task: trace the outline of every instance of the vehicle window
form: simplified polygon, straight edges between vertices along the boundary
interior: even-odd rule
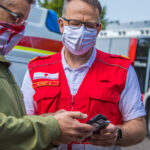
[[[150,43],[150,39],[146,38],[141,38],[139,39],[138,40],[136,53],[135,62],[135,68],[139,81],[140,86],[141,88],[141,92],[144,93],[147,91],[148,85],[149,73],[147,71],[149,70],[147,69],[149,65],[148,62],[149,58],[150,60],[149,55]]]

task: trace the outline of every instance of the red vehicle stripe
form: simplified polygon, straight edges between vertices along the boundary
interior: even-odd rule
[[[136,54],[137,42],[137,38],[131,38],[130,41],[129,48],[128,57],[134,62]]]
[[[24,36],[21,41],[20,41],[18,45],[21,46],[22,46],[38,49],[45,50],[47,51],[60,52],[63,46],[63,45],[61,41],[58,41],[50,39],[35,37],[28,36]]]

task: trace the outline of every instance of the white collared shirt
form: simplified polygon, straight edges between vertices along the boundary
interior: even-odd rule
[[[64,48],[63,48],[61,53],[62,57],[62,63],[65,74],[66,75],[68,84],[72,95],[75,95],[77,92],[85,76],[95,60],[97,52],[95,46],[92,53],[92,54],[90,58],[87,63],[84,64],[79,67],[80,68],[74,69],[70,68],[65,59],[64,54]]]
[[[132,68],[131,64],[128,70],[126,84],[125,88],[122,93],[120,99],[119,104],[119,108],[122,115],[123,121],[126,121],[134,119],[138,117],[143,116],[146,114],[145,111],[143,104],[141,100],[141,94],[139,85],[138,81],[137,76],[133,67]],[[64,49],[63,49],[61,54],[62,56],[62,62],[63,66],[67,79],[70,90],[72,95],[75,95],[77,92],[86,74],[96,58],[96,48],[94,48],[91,56],[87,63],[74,70],[75,69],[70,68],[68,64],[66,62],[64,55]],[[32,87],[32,82],[29,73],[28,69],[25,75],[21,90],[24,96],[24,101],[27,113],[31,115],[39,113],[38,112],[37,106],[36,102],[33,101],[33,96],[35,93],[34,89]]]

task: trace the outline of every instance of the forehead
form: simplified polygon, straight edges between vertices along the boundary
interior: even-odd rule
[[[87,21],[97,20],[98,17],[99,19],[99,12],[97,7],[96,9],[92,7],[92,6],[85,2],[81,0],[71,0],[73,1],[69,2],[66,8],[66,11],[65,16],[72,19],[76,19]]]

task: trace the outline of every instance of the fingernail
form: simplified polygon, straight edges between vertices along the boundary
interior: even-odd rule
[[[86,119],[88,115],[86,114],[82,114],[82,118],[85,119]]]

